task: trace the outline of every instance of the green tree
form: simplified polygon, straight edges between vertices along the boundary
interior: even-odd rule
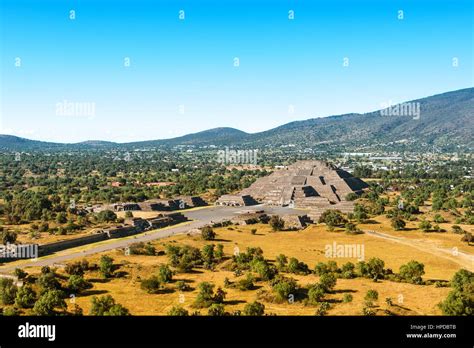
[[[41,292],[44,292],[50,290],[60,290],[61,286],[61,285],[57,278],[56,279],[56,274],[53,272],[50,272],[46,273],[42,273],[38,278],[36,282],[40,287],[41,288]]]
[[[24,285],[18,289],[15,300],[15,305],[21,308],[31,308],[34,306],[36,299],[36,292],[28,285]]]
[[[201,235],[203,239],[208,241],[210,240],[214,240],[216,236],[216,234],[210,226],[206,226],[201,229]]]
[[[0,278],[0,299],[2,304],[5,305],[10,305],[14,303],[17,292],[18,289],[16,285],[14,284],[13,279],[7,278]]]
[[[68,280],[68,287],[72,292],[79,293],[83,291],[84,290],[92,288],[92,284],[84,279],[82,275],[71,275]]]
[[[159,268],[159,273],[158,277],[160,281],[164,283],[168,283],[172,281],[173,273],[170,268],[166,265],[161,265]]]
[[[322,213],[318,221],[320,223],[325,223],[330,231],[334,230],[334,227],[339,227],[344,226],[347,221],[339,210],[334,210],[330,209],[332,210],[327,210]]]
[[[97,221],[101,223],[110,222],[114,222],[117,220],[117,216],[113,211],[109,210],[103,210],[96,215],[97,219]]]
[[[406,264],[401,266],[399,272],[400,276],[405,280],[411,283],[417,284],[421,284],[423,281],[422,282],[422,277],[425,273],[423,264],[413,260]]]
[[[48,290],[43,293],[33,306],[33,311],[36,315],[45,316],[50,316],[56,314],[56,309],[60,309],[65,311],[67,307],[65,300],[64,302],[65,295],[63,291],[59,290]]]
[[[320,302],[324,297],[326,292],[324,288],[319,284],[313,284],[315,285],[310,285],[308,291],[308,302],[311,304],[316,304]]]
[[[214,302],[213,298],[214,292],[213,294],[214,285],[208,282],[201,282],[198,286],[199,291],[194,303],[194,306],[198,308],[206,308],[212,305],[213,301]]]
[[[335,287],[337,280],[334,274],[332,273],[326,273],[322,275],[321,275],[319,280],[319,284],[321,287],[325,292],[329,292]]]
[[[287,268],[288,260],[286,256],[282,254],[279,254],[276,258],[276,266],[278,270],[279,271],[283,272],[287,270]]]
[[[91,300],[91,304],[90,315],[99,316],[126,316],[130,315],[129,310],[119,304],[117,304],[111,295],[106,295],[99,297],[93,296]]]
[[[400,217],[396,216],[397,217],[392,218],[391,222],[391,226],[397,231],[405,229],[406,224],[404,220]]]
[[[100,260],[99,265],[99,269],[101,274],[103,278],[109,278],[112,276],[114,267],[113,264],[113,259],[107,255],[103,255]]]
[[[385,267],[384,261],[378,258],[372,258],[368,261],[367,266],[367,272],[369,277],[376,281],[383,278],[384,274],[384,265]]]

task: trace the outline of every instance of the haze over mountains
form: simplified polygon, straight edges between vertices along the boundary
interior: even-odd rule
[[[412,114],[383,116],[380,111],[362,114],[349,114],[325,117],[292,122],[266,131],[251,134],[232,128],[217,128],[170,139],[144,141],[129,143],[116,143],[97,140],[71,144],[63,144],[31,140],[9,135],[0,135],[0,149],[20,151],[38,149],[110,148],[141,148],[186,145],[204,146],[209,145],[223,146],[260,147],[270,146],[274,147],[291,144],[296,146],[311,147],[326,145],[343,146],[347,148],[356,148],[362,145],[384,144],[394,142],[425,143],[435,145],[441,148],[452,148],[461,147],[470,151],[474,146],[474,88],[467,88],[402,103],[411,107],[419,107],[419,116]]]

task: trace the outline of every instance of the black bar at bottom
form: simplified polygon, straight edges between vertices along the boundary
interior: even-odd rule
[[[149,344],[163,346],[172,345],[218,345],[222,346],[237,345],[268,345],[281,344],[291,346],[308,344],[339,345],[423,345],[427,346],[446,345],[451,347],[462,346],[471,346],[474,341],[472,332],[474,327],[472,317],[290,317],[273,316],[263,317],[83,317],[61,316],[59,317],[0,317],[0,344],[2,348],[11,346],[62,345],[127,345],[136,346]],[[34,325],[54,325],[54,341],[52,335],[52,327],[38,327]],[[19,337],[19,335],[32,336],[42,334],[47,337]]]

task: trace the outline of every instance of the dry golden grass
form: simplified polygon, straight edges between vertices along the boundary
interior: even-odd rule
[[[267,259],[274,260],[276,256],[282,253],[289,257],[296,257],[313,268],[316,263],[329,261],[324,254],[324,249],[327,244],[363,244],[365,248],[365,258],[378,257],[384,260],[386,268],[392,268],[396,273],[401,265],[413,259],[423,263],[426,271],[424,279],[434,279],[449,280],[460,267],[457,263],[411,247],[364,234],[358,235],[348,235],[342,232],[329,232],[322,226],[312,226],[300,232],[271,232],[269,225],[234,226],[216,229],[218,239],[213,243],[222,243],[227,256],[232,255],[237,246],[242,252],[248,247],[261,247]],[[122,250],[106,253],[113,257],[115,263],[120,265],[118,272],[125,272],[126,276],[103,281],[97,272],[89,272],[85,278],[93,281],[94,286],[92,290],[76,298],[76,303],[88,314],[90,307],[90,300],[93,295],[111,294],[117,302],[125,306],[135,315],[166,315],[173,306],[180,305],[192,312],[196,310],[191,306],[197,294],[196,286],[203,281],[208,281],[222,288],[226,277],[232,281],[237,279],[233,273],[222,269],[222,264],[214,271],[196,269],[197,272],[176,274],[173,280],[185,280],[192,287],[194,291],[181,293],[174,289],[175,282],[166,285],[167,291],[157,294],[148,294],[140,288],[140,279],[147,278],[156,273],[160,264],[166,264],[168,260],[166,256],[125,255]],[[361,315],[366,291],[373,288],[379,292],[379,299],[376,303],[380,309],[388,309],[395,313],[403,315],[441,315],[436,305],[446,297],[451,288],[437,288],[433,285],[415,285],[384,280],[376,283],[368,279],[357,278],[355,279],[338,279],[334,294],[327,295],[326,299],[331,303],[330,315]],[[270,291],[269,285],[265,282],[256,282],[257,290],[241,291],[237,289],[226,289],[226,311],[242,310],[246,303],[257,300],[265,304],[266,312],[281,315],[313,315],[317,307],[306,305],[299,301],[292,303],[272,303],[259,298],[258,293],[265,290]],[[181,235],[153,242],[158,250],[164,250],[166,243],[186,244],[201,248],[207,243],[198,236]],[[297,279],[300,286],[318,282],[318,277],[314,275],[301,276],[287,275]],[[351,303],[342,303],[342,297],[348,292],[354,297]],[[333,258],[340,265],[348,261],[357,262],[354,258]],[[98,263],[101,254],[86,258],[93,263]],[[391,297],[395,306],[388,307],[385,302],[386,297]],[[254,227],[258,230],[254,236],[250,232]],[[202,309],[200,314],[207,314],[207,309]],[[379,309],[378,314],[384,314]]]

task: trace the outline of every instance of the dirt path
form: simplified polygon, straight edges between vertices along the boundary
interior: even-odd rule
[[[369,235],[387,240],[398,243],[410,246],[424,252],[427,252],[432,254],[454,262],[467,269],[473,272],[474,268],[474,255],[473,255],[457,250],[457,248],[447,249],[449,248],[440,248],[428,243],[390,235],[374,231],[366,230],[364,232]]]

